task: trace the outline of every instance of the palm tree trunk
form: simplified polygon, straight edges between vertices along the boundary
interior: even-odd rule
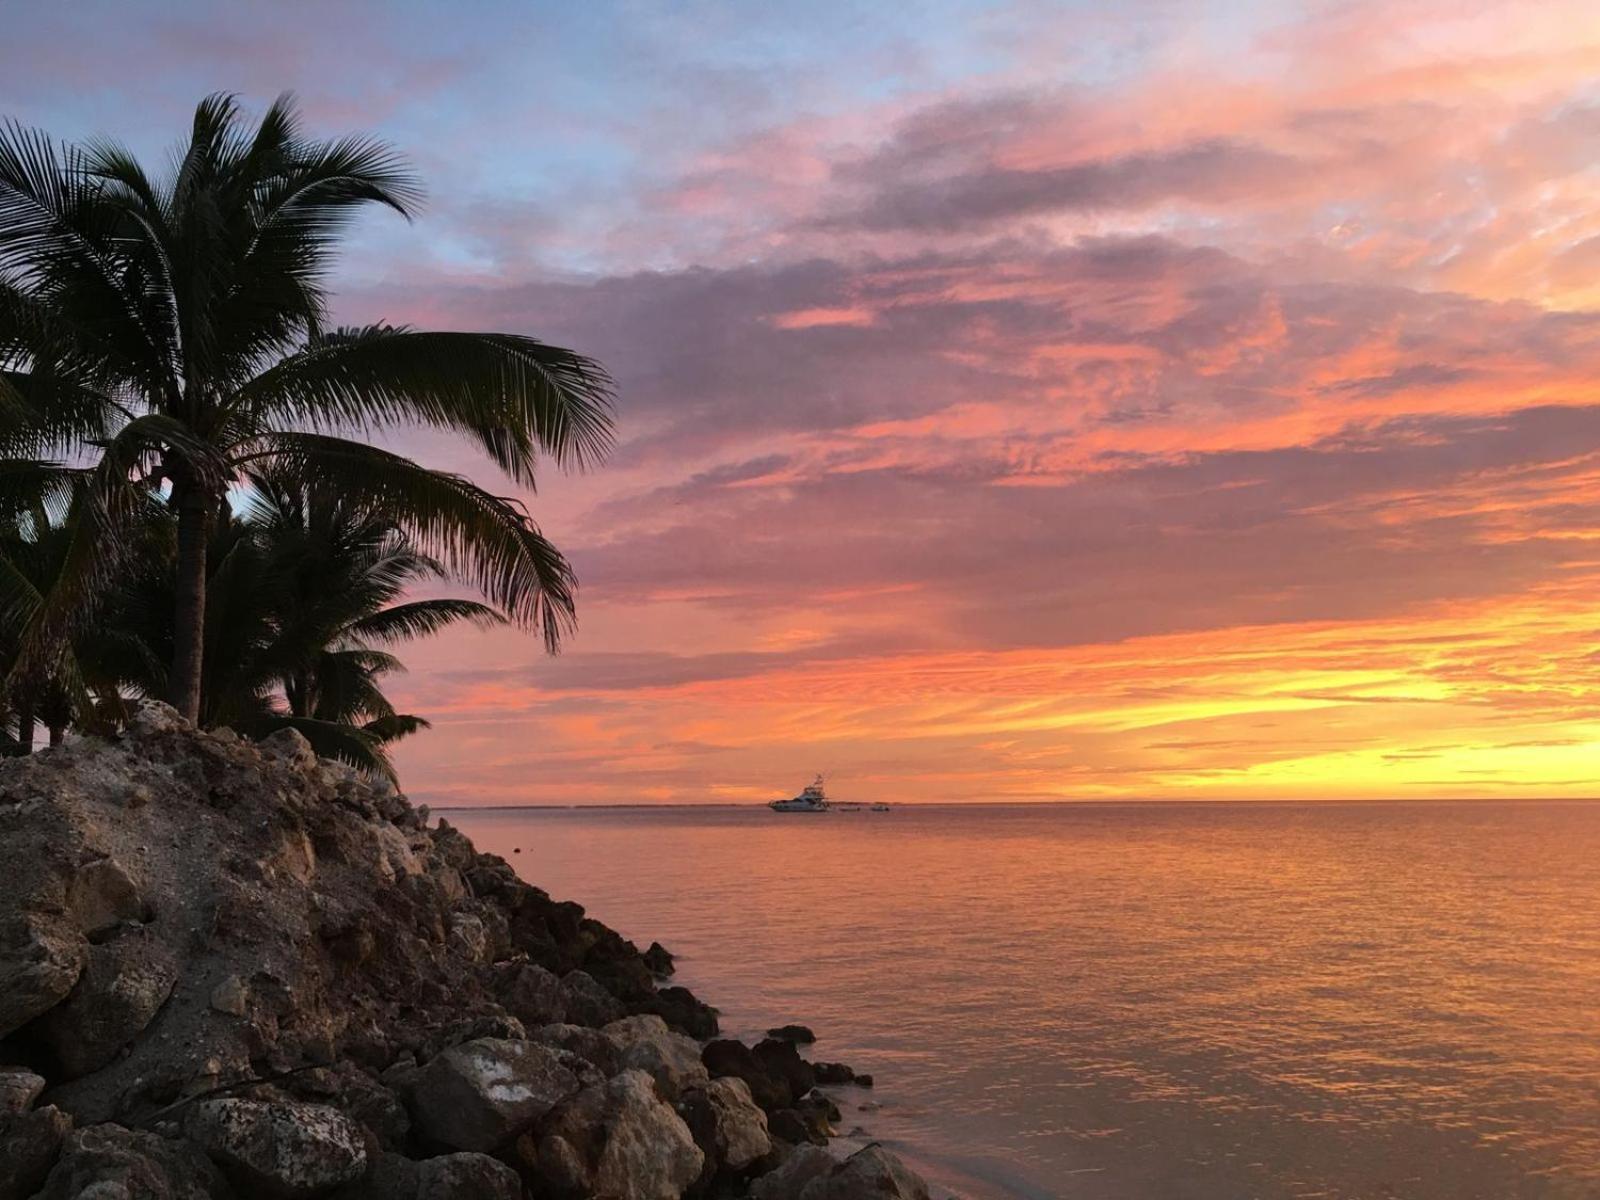
[[[172,705],[189,721],[198,723],[200,714],[206,595],[207,553],[213,506],[210,498],[200,489],[186,483],[174,485],[178,518],[174,653],[169,687]]]
[[[33,752],[35,737],[35,714],[32,700],[25,699],[20,701],[17,706],[18,738],[21,754],[29,754]]]
[[[52,748],[63,744],[66,731],[66,726],[60,725],[48,725],[49,744]]]

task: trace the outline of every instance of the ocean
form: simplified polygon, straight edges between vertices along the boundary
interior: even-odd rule
[[[1096,804],[1031,807],[913,806],[891,811],[789,816],[739,808],[452,811],[447,818],[556,897],[572,899],[643,946],[657,939],[679,956],[678,980],[721,1009],[725,1032],[738,1037],[797,1020],[819,1033],[813,1054],[875,1075],[875,1089],[836,1088],[846,1127],[891,1146],[949,1192],[968,1198],[1467,1200],[1600,1197],[1600,803]]]

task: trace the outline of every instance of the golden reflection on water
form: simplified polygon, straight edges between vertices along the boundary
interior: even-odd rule
[[[1600,804],[1101,805],[1030,808],[929,807],[808,817],[725,809],[534,811],[449,814],[484,848],[505,854],[526,877],[643,942],[658,938],[682,956],[680,972],[742,1034],[794,1018],[819,1029],[818,1054],[876,1074],[879,1112],[850,1112],[866,1096],[845,1095],[846,1117],[911,1154],[965,1195],[1220,1200],[1247,1196],[1503,1200],[1600,1197]]]

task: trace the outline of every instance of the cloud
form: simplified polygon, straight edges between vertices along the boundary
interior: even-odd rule
[[[874,231],[919,230],[954,232],[1035,214],[1142,209],[1176,199],[1211,204],[1262,196],[1264,190],[1290,187],[1312,167],[1274,151],[1225,138],[1209,138],[1166,151],[1128,154],[1113,158],[1028,170],[995,167],[907,185],[897,175],[874,187],[874,166],[857,167],[850,177],[867,183],[873,195],[861,208],[823,220],[824,227],[854,227]]]

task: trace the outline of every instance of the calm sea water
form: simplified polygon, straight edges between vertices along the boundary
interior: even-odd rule
[[[934,1179],[964,1196],[1176,1200],[1257,1197],[1440,1200],[1600,1197],[1600,804],[1101,805],[1034,808],[915,807],[884,814],[785,815],[730,809],[451,812],[481,847],[506,855],[525,877],[646,944],[656,938],[680,955],[680,978],[724,1011],[724,1027],[738,1035],[796,1019],[819,1031],[817,1054],[876,1074],[876,1090],[838,1089],[847,1120],[913,1158]]]

